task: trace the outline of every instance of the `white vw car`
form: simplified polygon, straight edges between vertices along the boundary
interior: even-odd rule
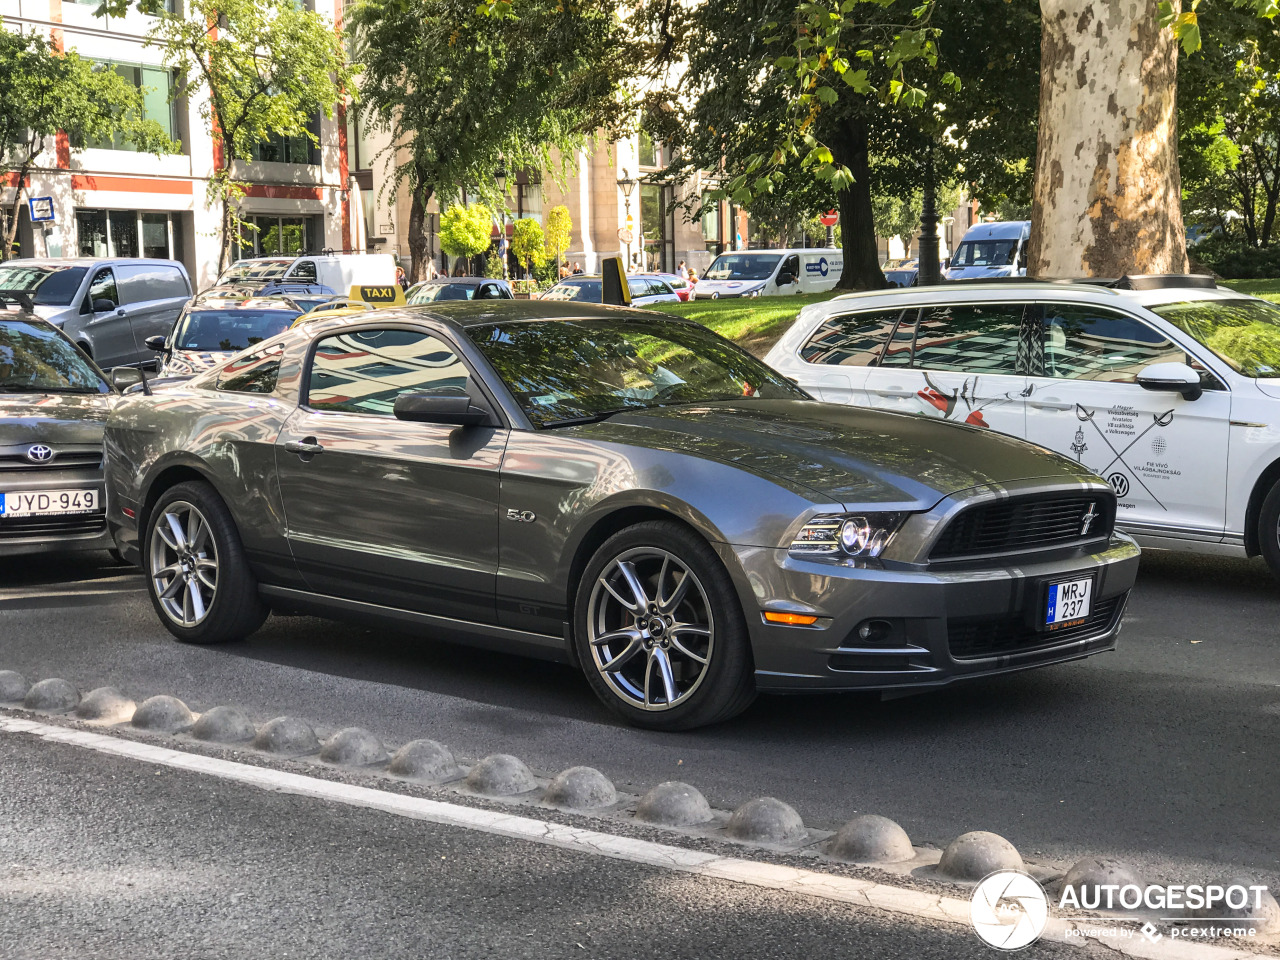
[[[1117,524],[1146,546],[1238,556],[1261,554],[1280,576],[1280,306],[1215,286],[1208,277],[1129,277],[1111,284],[1027,282],[950,285],[847,295],[806,307],[765,361],[823,400],[944,418],[1021,437],[1076,459],[1109,481],[1120,499]]]

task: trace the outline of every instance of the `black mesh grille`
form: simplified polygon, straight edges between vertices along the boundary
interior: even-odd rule
[[[1114,522],[1114,499],[1104,495],[1074,496],[1069,497],[1012,499],[975,506],[963,511],[950,522],[931,551],[930,559],[951,559],[1057,546],[1110,536]],[[1081,531],[1091,506],[1096,517],[1089,525],[1087,535],[1082,536]]]
[[[1039,631],[1028,625],[1024,617],[952,619],[948,621],[948,640],[951,656],[956,659],[977,658],[1017,653],[1061,644],[1105,633],[1112,628],[1127,594],[1095,602],[1091,615],[1083,623],[1053,631]]]
[[[89,535],[101,533],[105,528],[105,516],[102,510],[93,513],[55,516],[37,516],[0,519],[0,541],[48,536],[66,536]]]

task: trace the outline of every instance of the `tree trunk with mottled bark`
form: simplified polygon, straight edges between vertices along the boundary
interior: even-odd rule
[[[408,228],[408,241],[411,259],[409,277],[411,284],[427,279],[426,265],[430,255],[430,245],[427,227],[428,218],[426,206],[433,193],[432,187],[419,181],[412,183],[412,196]]]
[[[1177,47],[1172,31],[1160,25],[1157,0],[1042,0],[1042,56],[1039,123],[1028,275],[1047,278],[1110,277],[1146,273],[1184,273],[1188,267],[1180,200],[1176,120]]]

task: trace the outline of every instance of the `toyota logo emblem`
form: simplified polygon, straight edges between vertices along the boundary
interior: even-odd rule
[[[54,452],[49,446],[42,444],[35,444],[28,448],[26,455],[29,461],[40,464],[47,463],[53,459]]]

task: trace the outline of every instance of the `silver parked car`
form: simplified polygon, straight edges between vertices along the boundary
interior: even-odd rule
[[[102,473],[102,434],[115,392],[67,338],[52,325],[28,313],[13,312],[5,298],[0,295],[0,557],[41,553],[111,549],[115,545],[107,532]]]
[[[643,311],[544,301],[467,301],[304,323],[157,397],[128,395],[107,425],[109,521],[120,550],[143,566],[156,614],[175,637],[195,644],[229,641],[253,634],[273,607],[357,617],[580,665],[599,698],[632,724],[683,730],[724,719],[744,709],[756,691],[926,689],[959,680],[1073,660],[1112,648],[1140,555],[1133,541],[1113,531],[1116,497],[1107,483],[1067,458],[992,432],[914,417],[820,403],[749,354],[698,324]]]
[[[167,335],[193,290],[184,265],[176,261],[153,259],[21,259],[0,263],[0,294],[25,294],[33,303],[36,314],[60,329],[103,369],[113,366],[148,364],[154,360],[154,352],[145,345],[148,338],[157,335]]]

